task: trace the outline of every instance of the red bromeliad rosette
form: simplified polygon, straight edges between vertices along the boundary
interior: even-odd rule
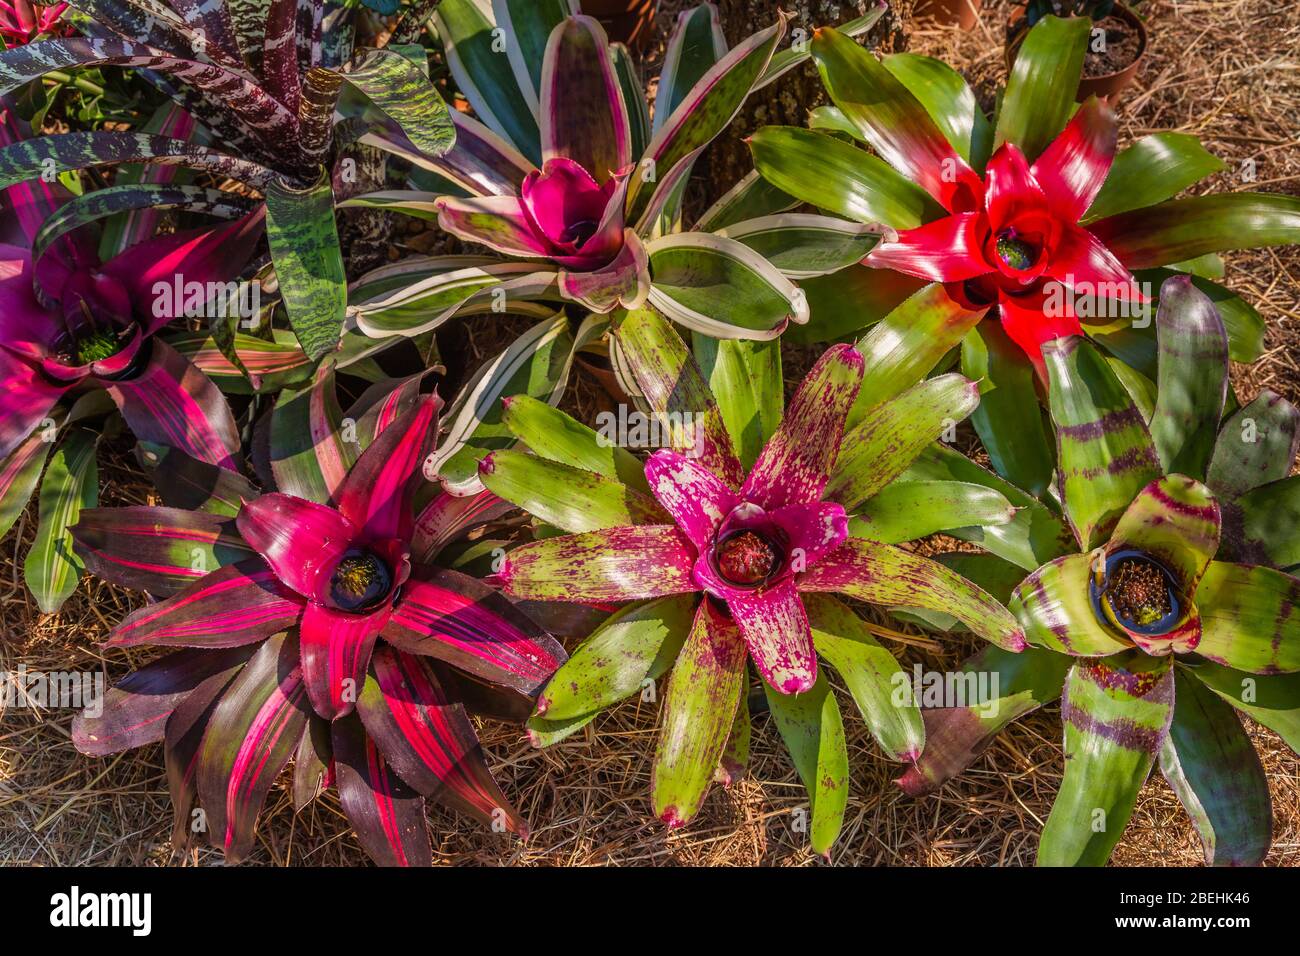
[[[1154,378],[1153,290],[1174,272],[1194,272],[1193,282],[1213,299],[1225,319],[1233,358],[1252,362],[1262,351],[1264,321],[1248,303],[1204,276],[1222,274],[1218,252],[1300,243],[1300,198],[1248,191],[1176,197],[1226,166],[1186,133],[1154,133],[1117,151],[1116,116],[1096,98],[1076,106],[1075,97],[1092,21],[1046,16],[1027,34],[991,123],[963,77],[941,61],[905,53],[880,58],[832,29],[817,30],[810,47],[833,105],[816,108],[809,129],[767,126],[750,138],[757,170],[770,184],[818,208],[892,230],[858,265],[801,284],[814,307],[804,338],[836,338],[875,322],[882,354],[903,338],[934,363],[960,345],[963,375],[982,382],[984,398],[973,422],[998,473],[1042,498],[1050,484],[1055,455],[1040,412],[1046,376],[1040,347],[1061,335],[1086,334],[1116,358],[1149,378]]]
[[[101,717],[80,716],[73,735],[80,750],[100,756],[163,739],[180,837],[196,795],[204,810],[212,842],[234,860],[249,852],[259,809],[279,771],[295,760],[295,804],[300,807],[331,779],[366,851],[381,864],[430,863],[423,799],[435,796],[492,826],[526,834],[526,824],[495,785],[460,699],[482,701],[484,713],[519,718],[565,655],[556,642],[506,600],[473,577],[431,564],[441,549],[504,510],[491,494],[457,500],[439,491],[415,513],[417,495],[428,488],[421,471],[437,435],[438,398],[418,395],[418,376],[350,418],[365,449],[352,461],[348,439],[330,425],[333,384],[328,370],[300,397],[309,408],[315,445],[292,456],[276,452],[283,431],[272,422],[270,469],[283,490],[257,495],[250,486],[236,512],[213,498],[208,512],[156,507],[85,511],[73,534],[90,569],[110,581],[168,597],[131,613],[109,636],[108,647],[147,645],[185,648],[131,674],[109,694]],[[275,414],[295,425],[294,413],[281,407]]]
[[[814,366],[749,468],[744,467],[702,374],[670,325],[652,312],[632,312],[614,333],[650,409],[671,422],[672,448],[655,452],[642,468],[628,451],[599,444],[594,433],[552,411],[528,422],[512,403],[505,420],[525,443],[556,458],[497,451],[480,464],[485,486],[548,522],[575,533],[525,544],[509,552],[494,581],[520,599],[624,606],[588,640],[543,692],[531,728],[538,745],[556,741],[671,667],[653,783],[655,814],[674,828],[693,818],[716,771],[728,782],[743,765],[748,738],[746,661],[751,659],[815,805],[810,833],[815,850],[826,852],[839,830],[846,799],[847,767],[839,710],[817,662],[820,653],[843,675],[887,751],[894,759],[914,760],[921,748],[910,707],[890,702],[898,665],[853,612],[826,591],[889,606],[902,605],[946,611],[992,642],[1015,651],[1024,645],[1021,632],[1002,604],[943,565],[896,547],[850,533],[850,507],[899,475],[935,435],[913,439],[893,429],[916,424],[881,411],[845,432],[863,375],[863,357],[849,345],[834,346]],[[547,432],[564,431],[563,455]]]

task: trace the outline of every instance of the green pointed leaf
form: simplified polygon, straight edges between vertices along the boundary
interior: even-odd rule
[[[949,374],[921,382],[890,401],[875,406],[844,435],[825,493],[826,499],[840,502],[851,511],[902,473],[927,446],[957,422],[968,416],[978,401],[978,386],[959,375]]]
[[[761,255],[789,278],[800,280],[831,274],[860,262],[879,241],[883,229],[876,225],[855,223],[832,217],[802,213],[782,213],[745,221],[717,230],[715,234],[737,240]]]
[[[551,722],[561,722],[600,711],[633,694],[643,690],[645,679],[653,679],[671,669],[691,629],[697,598],[691,593],[628,605],[615,613],[582,643],[559,669],[538,698],[538,715]]]
[[[1208,152],[1195,135],[1173,132],[1161,132],[1142,137],[1116,155],[1104,183],[1082,220],[1088,222],[1131,210],[1147,207],[1172,198],[1184,189],[1225,168],[1224,162]]]
[[[693,340],[694,354],[716,399],[725,425],[745,471],[752,467],[763,447],[776,431],[784,412],[784,391],[780,345],[778,340],[763,342],[733,339],[716,339],[703,335],[694,335]]]
[[[6,535],[26,508],[39,479],[56,434],[53,428],[39,427],[6,458],[0,462],[0,537]]]
[[[1271,676],[1255,675],[1207,662],[1191,668],[1192,673],[1204,684],[1235,708],[1245,713],[1262,725],[1278,734],[1293,751],[1300,751],[1300,675],[1292,674]]]
[[[668,318],[695,331],[722,338],[772,339],[779,335],[789,320],[800,324],[808,320],[807,306],[801,291],[772,264],[744,244],[720,235],[693,232],[671,234],[652,241],[646,245],[653,280],[647,302]]]
[[[474,0],[442,0],[433,16],[434,25],[443,42],[446,60],[456,86],[469,102],[479,120],[510,143],[537,166],[542,160],[537,115],[516,80],[510,57],[498,52],[493,23]]]
[[[267,189],[267,233],[281,296],[292,327],[308,357],[315,360],[334,350],[338,344],[347,304],[346,276],[334,216],[332,188],[327,174],[323,171],[316,184],[305,190],[295,189],[278,180]]]
[[[1019,49],[1001,100],[994,147],[1010,142],[1018,146],[1031,164],[1064,128],[1072,113],[1092,25],[1089,17],[1074,17],[1063,19],[1049,15],[1044,17],[1029,31]]]
[[[516,439],[502,420],[501,397],[510,395],[526,394],[548,403],[558,402],[570,372],[575,340],[565,316],[561,314],[537,324],[519,336],[501,356],[485,365],[461,391],[444,417],[445,435],[426,467],[427,473],[437,473],[448,488],[459,494],[475,493],[482,488],[478,473],[478,461],[491,451],[512,446]]]
[[[633,56],[623,43],[615,43],[609,46],[615,70],[628,114],[631,138],[631,155],[638,158],[643,154],[651,135],[649,114],[644,84]]]
[[[1050,379],[1050,407],[1056,427],[1061,491],[1067,517],[1083,550],[1090,550],[1102,543],[1138,492],[1161,473],[1158,455],[1139,410],[1094,347],[1078,336],[1049,342],[1042,348]]]
[[[772,185],[784,192],[816,207],[861,223],[878,223],[900,230],[915,228],[944,214],[943,208],[922,188],[864,149],[825,133],[793,127],[769,126],[758,129],[749,140],[756,170]]]
[[[1234,501],[1221,503],[1224,522],[1224,551],[1219,555],[1242,563],[1266,565],[1285,569],[1300,565],[1300,476],[1292,476],[1253,489]]]
[[[698,811],[730,735],[746,673],[747,648],[737,626],[706,600],[699,604],[692,627],[672,669],[662,709],[662,722],[653,765],[651,786],[654,815],[673,829],[690,821]]]
[[[1262,863],[1271,842],[1272,810],[1267,778],[1253,745],[1232,708],[1182,669],[1175,671],[1176,705],[1170,732],[1159,753],[1160,769],[1190,816],[1202,842],[1207,866],[1255,866]]]
[[[1262,354],[1264,345],[1265,321],[1253,306],[1224,286],[1200,276],[1192,275],[1192,285],[1206,295],[1214,305],[1227,331],[1229,354],[1233,361],[1252,363]],[[1167,279],[1184,274],[1171,269],[1137,270],[1134,274],[1137,281],[1159,290]]]
[[[923,287],[887,315],[859,340],[856,346],[866,359],[863,384],[849,418],[850,427],[862,420],[868,409],[898,395],[918,382],[933,370],[948,351],[958,344],[983,316],[985,312],[967,310],[947,295],[941,284],[933,283]]]
[[[36,538],[24,562],[24,578],[42,612],[55,613],[76,588],[84,563],[75,552],[69,527],[77,522],[81,509],[95,507],[98,495],[98,477],[96,461],[97,434],[84,429],[75,429],[68,434],[52,457],[41,484],[39,499],[39,518]]]
[[[617,416],[603,411],[596,416],[599,433],[566,413],[532,396],[519,395],[503,399],[502,423],[532,451],[543,458],[615,480],[635,490],[648,493],[649,489],[642,462],[634,454],[617,444]]]
[[[639,524],[667,523],[670,519],[653,498],[612,479],[540,457],[506,449],[493,452],[482,460],[479,474],[485,487],[500,497],[515,504],[535,517],[570,533],[578,533]]]
[[[669,40],[660,74],[655,101],[653,132],[657,133],[694,85],[727,53],[727,45],[720,26],[717,8],[710,4],[702,4],[681,13]]]
[[[748,701],[748,686],[742,681],[737,712],[731,731],[714,775],[714,782],[719,783],[728,788],[734,784],[743,774],[749,762],[752,732],[750,711]]]
[[[842,719],[837,702],[824,675],[820,675],[810,691],[796,695],[781,694],[763,682],[769,709],[807,791],[810,804],[809,840],[815,852],[826,855],[839,834],[848,800],[849,767]]]
[[[518,86],[527,101],[536,109],[539,99],[543,61],[549,37],[556,26],[568,16],[580,12],[574,0],[492,0],[493,18],[497,26],[505,31],[507,39],[505,51]]]
[[[1124,656],[1076,663],[1067,678],[1062,709],[1066,771],[1039,843],[1038,864],[1042,866],[1103,866],[1124,832],[1139,792],[1168,733],[1174,710],[1174,678],[1169,657],[1155,658],[1136,653]]]
[[[891,760],[915,760],[925,742],[925,733],[920,710],[913,698],[910,678],[890,651],[877,642],[861,619],[843,603],[828,595],[811,594],[805,598],[815,649],[820,658],[838,673],[853,697],[869,730]]]
[[[959,672],[961,679],[955,686],[962,687],[968,695],[964,706],[947,706],[923,711],[926,745],[915,765],[898,780],[900,787],[911,796],[921,796],[933,792],[972,765],[991,743],[999,732],[1018,718],[1060,698],[1071,661],[1067,656],[1036,648],[1027,648],[1016,655],[996,647],[987,647],[964,663]],[[988,696],[978,694],[981,677],[987,682]]]
[[[1009,523],[976,528],[953,530],[954,536],[973,542],[1027,571],[1034,570],[1047,561],[1076,549],[1077,545],[1061,517],[1017,487],[971,461],[959,452],[935,442],[924,450],[902,476],[903,480],[935,480],[968,482],[996,489],[1017,508],[1015,517]]]
[[[937,532],[966,527],[1005,524],[1015,516],[1015,509],[999,491],[976,484],[936,481],[893,481],[855,509],[849,528],[851,535],[890,544],[916,540]]]
[[[1300,197],[1261,193],[1237,192],[1188,197],[1126,212],[1090,223],[1089,230],[1131,270],[1164,266],[1223,251],[1300,244]]]
[[[996,472],[1040,499],[1046,496],[1053,477],[1054,451],[1045,428],[1035,386],[1035,372],[1023,353],[1010,339],[998,322],[989,321],[976,324],[962,340],[961,370],[966,377],[981,382],[980,404],[972,414],[972,420]]]
[[[1156,319],[1160,349],[1158,395],[1150,431],[1165,471],[1203,479],[1210,461],[1228,389],[1228,343],[1225,329],[1211,301],[1192,286],[1190,278],[1168,280],[1161,288],[1160,304]]]
[[[1230,499],[1270,482],[1279,480],[1289,475],[1300,444],[1300,412],[1289,401],[1265,388],[1254,400],[1229,417],[1220,430],[1208,470],[1207,484],[1222,498]]]
[[[1300,669],[1300,579],[1270,568],[1211,561],[1195,593],[1195,602],[1201,618],[1201,640],[1194,650],[1202,657],[1235,669],[1258,674],[1292,673]]]
[[[882,62],[886,69],[916,97],[961,157],[976,170],[982,170],[992,150],[993,130],[965,79],[955,70],[940,60],[911,53],[895,53],[883,58]]]

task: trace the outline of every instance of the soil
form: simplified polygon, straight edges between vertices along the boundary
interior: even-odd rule
[[[1096,45],[1099,38],[1096,31],[1103,30],[1105,35],[1103,48],[1096,51],[1090,48],[1084,63],[1084,77],[1095,78],[1119,73],[1135,61],[1140,51],[1140,36],[1120,17],[1109,15],[1094,25],[1094,38],[1091,45]]]

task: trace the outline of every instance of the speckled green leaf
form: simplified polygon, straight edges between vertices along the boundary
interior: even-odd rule
[[[5,536],[26,508],[39,479],[53,442],[49,440],[56,434],[53,429],[42,428],[38,428],[5,459],[0,462],[0,537]]]
[[[1103,542],[1137,493],[1161,473],[1158,455],[1139,410],[1095,348],[1080,337],[1068,337],[1044,344],[1043,351],[1050,380],[1050,406],[1057,433],[1060,486],[1067,516],[1082,548],[1088,551]]]
[[[1232,498],[1265,484],[1289,476],[1300,442],[1300,412],[1290,402],[1268,389],[1263,389],[1256,398],[1227,419],[1220,430],[1208,470],[1207,484],[1223,498]]]
[[[810,817],[806,824],[808,839],[815,852],[827,854],[840,832],[848,800],[849,766],[842,719],[837,702],[824,675],[820,675],[810,691],[796,695],[780,694],[763,683],[772,716],[808,793]]]
[[[566,413],[540,400],[527,395],[519,395],[503,399],[502,423],[534,453],[544,458],[613,479],[639,491],[649,492],[642,462],[631,452],[617,444],[617,417],[611,413],[598,413],[595,421],[601,431],[594,430]]]
[[[1213,495],[1205,485],[1184,475],[1167,475],[1145,487],[1124,513],[1114,531],[1111,547],[1116,549],[1129,548],[1141,551],[1160,560],[1180,581],[1184,594],[1192,594],[1206,567],[1218,550],[1221,526],[1219,508]]]
[[[1233,361],[1252,362],[1259,358],[1264,348],[1265,321],[1256,309],[1240,296],[1224,286],[1201,276],[1193,275],[1191,280],[1193,286],[1208,297],[1218,312],[1227,332],[1229,355]],[[1139,283],[1143,283],[1158,291],[1167,279],[1186,274],[1172,269],[1147,269],[1134,271],[1134,276]]]
[[[958,374],[947,374],[917,384],[891,401],[874,406],[845,435],[825,492],[826,499],[840,502],[851,510],[881,489],[905,470],[925,447],[970,413],[978,401],[978,386]]]
[[[1255,488],[1234,501],[1221,503],[1224,523],[1223,532],[1224,546],[1219,556],[1231,560],[1249,564],[1261,564],[1285,569],[1300,565],[1300,476],[1293,476]]]
[[[672,669],[662,708],[662,721],[652,771],[652,802],[655,816],[673,828],[689,822],[698,811],[731,732],[746,671],[747,649],[738,627],[706,600],[698,605],[691,629]]]
[[[532,515],[567,532],[576,533],[630,525],[664,523],[670,520],[653,498],[610,478],[524,452],[506,449],[493,452],[480,463],[480,476],[484,486],[502,498],[519,506]]]
[[[937,532],[958,528],[1004,524],[1015,518],[1015,509],[999,491],[976,484],[939,481],[893,481],[855,509],[850,524],[850,534],[886,543],[897,543],[916,540]]]
[[[1076,662],[1067,678],[1062,706],[1066,771],[1040,841],[1037,863],[1041,866],[1103,866],[1124,831],[1139,792],[1168,733],[1174,710],[1174,678],[1169,657],[1153,658],[1136,652],[1103,660]]]
[[[342,69],[345,80],[367,97],[373,104],[398,126],[409,142],[426,155],[439,157],[454,145],[455,133],[446,104],[425,73],[397,51],[382,49],[366,49],[357,53]]]
[[[811,594],[804,599],[812,630],[814,646],[819,657],[836,671],[853,697],[869,730],[891,760],[915,760],[926,740],[920,709],[911,692],[911,679],[891,652],[876,641],[861,619],[843,603],[828,595]]]

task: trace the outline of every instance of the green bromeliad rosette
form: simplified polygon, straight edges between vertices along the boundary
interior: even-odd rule
[[[542,692],[530,729],[536,746],[554,744],[660,676],[668,675],[652,782],[654,814],[673,828],[694,818],[713,779],[728,783],[744,768],[750,737],[748,661],[752,661],[776,724],[810,796],[810,844],[825,854],[840,830],[848,796],[848,763],[840,710],[824,669],[828,665],[847,687],[886,757],[914,761],[925,741],[921,716],[899,663],[840,596],[887,607],[903,606],[953,615],[985,639],[1013,653],[1024,645],[1018,626],[1002,604],[948,567],[897,545],[943,527],[1005,524],[1015,511],[1001,495],[978,485],[948,480],[902,490],[894,481],[951,423],[968,416],[978,399],[976,385],[952,373],[914,384],[890,400],[857,405],[868,370],[859,350],[839,344],[821,356],[782,414],[781,390],[756,392],[748,378],[716,379],[713,390],[672,325],[653,311],[634,311],[623,318],[613,333],[652,421],[667,432],[663,446],[644,462],[619,443],[534,400],[509,400],[503,419],[530,451],[496,451],[479,465],[486,488],[545,522],[538,539],[509,551],[494,578],[509,596],[532,602],[570,602],[613,610]],[[946,504],[927,512],[901,504],[921,491]]]
[[[1264,770],[1233,708],[1278,732],[1292,749],[1300,745],[1300,624],[1292,611],[1300,597],[1300,580],[1280,569],[1300,564],[1300,549],[1292,532],[1300,512],[1300,483],[1288,477],[1300,435],[1300,411],[1269,391],[1229,415],[1228,340],[1215,305],[1185,277],[1165,281],[1158,316],[1159,386],[1153,405],[1131,395],[1093,345],[1075,336],[1044,346],[1060,462],[1059,483],[1064,513],[1079,551],[1060,554],[1033,571],[1014,591],[1010,602],[1031,647],[1014,658],[992,649],[967,662],[965,671],[997,674],[999,695],[983,705],[926,712],[927,749],[900,783],[912,795],[930,792],[967,766],[1010,721],[1061,695],[1066,772],[1040,841],[1040,865],[1103,865],[1124,831],[1140,790],[1156,762],[1192,818],[1210,864],[1258,864],[1272,839],[1270,798]]]

